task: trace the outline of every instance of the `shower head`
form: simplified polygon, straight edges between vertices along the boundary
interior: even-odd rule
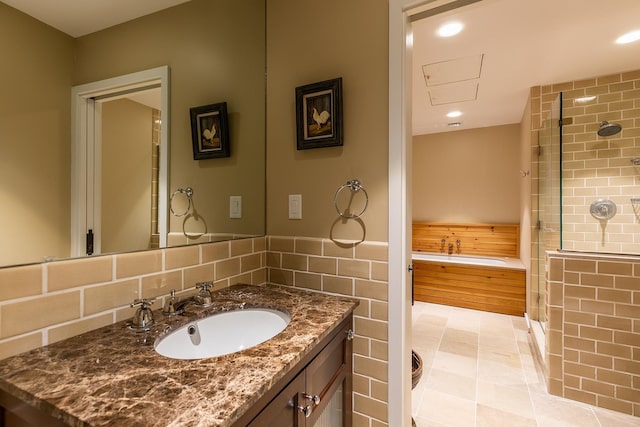
[[[608,121],[603,121],[600,126],[599,131],[598,129],[597,134],[600,136],[611,136],[616,134],[620,132],[622,127],[618,124],[612,123],[606,122]]]

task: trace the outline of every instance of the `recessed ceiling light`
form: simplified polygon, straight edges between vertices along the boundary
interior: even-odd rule
[[[460,117],[462,114],[462,112],[458,111],[452,111],[446,114],[446,116],[450,118]]]
[[[592,101],[596,99],[596,96],[586,96],[584,97],[577,98],[576,97],[575,102],[580,103],[586,103]]]
[[[640,40],[640,30],[635,30],[624,34],[616,39],[615,43],[618,44],[625,44],[633,42]]]
[[[450,37],[455,35],[461,32],[464,26],[462,23],[455,21],[449,22],[442,25],[438,28],[437,32],[438,36],[443,37]]]

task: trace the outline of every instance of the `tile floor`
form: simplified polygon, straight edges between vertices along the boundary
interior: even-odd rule
[[[416,302],[413,308],[413,348],[423,359],[423,375],[412,393],[412,414],[417,427],[434,427],[451,426],[514,427],[518,426],[549,427],[573,426],[586,427],[617,427],[640,426],[640,418],[626,415],[549,395],[546,391],[542,374],[532,355],[525,319],[517,317],[426,303]]]

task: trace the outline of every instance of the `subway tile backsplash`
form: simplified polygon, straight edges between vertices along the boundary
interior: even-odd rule
[[[131,317],[134,311],[129,305],[136,298],[157,298],[153,309],[161,308],[165,298],[173,288],[179,293],[187,293],[198,281],[215,281],[215,288],[228,286],[240,282],[255,284],[262,284],[266,282],[265,237],[245,239],[241,241],[229,241],[140,252],[100,256],[0,269],[0,357],[5,357],[47,344]]]

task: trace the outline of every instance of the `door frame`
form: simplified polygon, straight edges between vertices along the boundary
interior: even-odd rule
[[[411,426],[411,279],[406,267],[409,265],[411,220],[410,197],[410,157],[411,79],[406,77],[410,71],[411,51],[407,36],[411,34],[410,24],[404,7],[410,2],[406,0],[389,0],[389,150],[388,203],[389,207],[388,289],[389,320],[388,329],[388,426]]]
[[[412,152],[412,42],[413,38],[411,21],[465,6],[483,0],[389,0],[389,174],[388,178],[389,192],[389,214],[388,303],[389,307],[388,346],[388,426],[411,426],[411,378],[412,374],[411,353],[411,275],[409,269],[411,264],[412,194],[411,172]]]
[[[86,234],[88,229],[95,229],[94,254],[100,254],[100,222],[101,218],[100,199],[101,163],[98,157],[101,138],[100,104],[95,102],[95,98],[144,89],[155,84],[160,84],[161,100],[161,124],[159,159],[158,206],[158,229],[161,247],[166,247],[168,224],[169,137],[169,66],[163,66],[155,68],[111,78],[72,87],[71,96],[72,117],[71,154],[71,257],[86,256]]]

